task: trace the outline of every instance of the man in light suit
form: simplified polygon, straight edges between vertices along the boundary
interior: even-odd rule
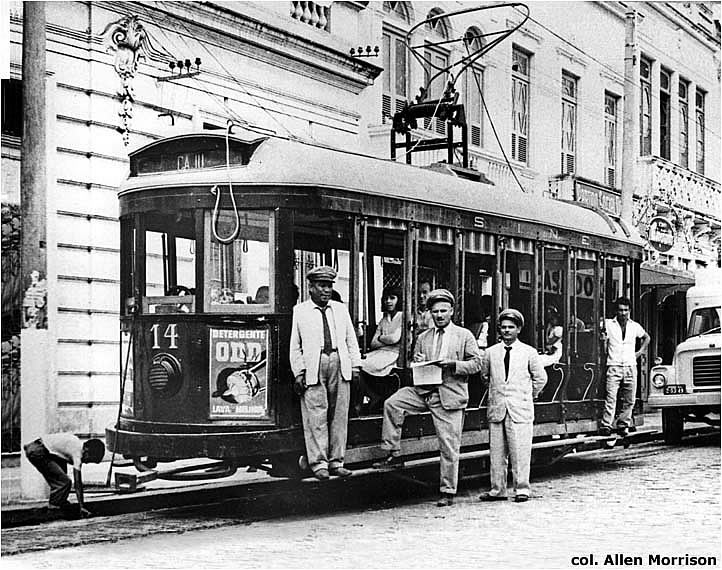
[[[513,483],[515,492],[515,502],[524,502],[529,499],[530,491],[529,477],[534,414],[534,401],[546,383],[547,377],[535,348],[516,340],[525,322],[522,314],[514,309],[505,309],[499,317],[502,341],[489,348],[485,353],[481,371],[482,381],[489,383],[489,401],[487,411],[489,425],[491,476],[491,490],[480,497],[481,501],[507,500],[507,467],[509,458],[512,464]]]
[[[390,453],[385,460],[373,465],[381,470],[401,467],[403,463],[399,455],[402,428],[405,416],[410,413],[431,412],[440,447],[440,497],[436,505],[441,507],[451,505],[457,489],[459,456],[465,408],[468,402],[467,376],[478,372],[481,367],[481,355],[471,332],[452,323],[451,319],[454,313],[454,297],[448,290],[438,289],[430,292],[427,301],[435,326],[423,332],[417,339],[414,356],[414,362],[434,362],[441,370],[441,384],[409,387],[403,387],[385,401],[382,434],[382,448]]]
[[[290,345],[290,365],[295,378],[294,389],[301,399],[301,407],[308,464],[317,479],[326,480],[331,475],[346,477],[352,473],[344,467],[351,380],[357,383],[361,362],[360,351],[351,318],[344,304],[330,299],[337,273],[332,267],[320,266],[312,269],[307,275],[311,299],[294,307]]]

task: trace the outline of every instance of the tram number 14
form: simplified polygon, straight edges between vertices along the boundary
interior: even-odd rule
[[[168,349],[178,349],[177,341],[178,337],[177,328],[177,324],[169,324],[166,328],[162,338],[170,339]],[[153,349],[161,349],[159,336],[160,332],[160,324],[155,324],[150,328],[153,335]]]

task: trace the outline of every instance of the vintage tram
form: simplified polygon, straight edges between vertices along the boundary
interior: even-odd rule
[[[563,331],[560,356],[548,367],[549,381],[536,405],[535,443],[595,432],[603,405],[603,358],[599,336],[603,318],[619,295],[639,299],[639,265],[643,253],[639,237],[618,220],[593,208],[518,192],[501,194],[488,180],[474,180],[466,170],[444,165],[422,168],[282,138],[251,133],[233,134],[229,131],[209,131],[158,140],[130,154],[130,175],[119,190],[121,241],[121,403],[117,425],[107,429],[107,442],[111,450],[144,464],[199,457],[220,459],[231,466],[256,465],[281,476],[293,473],[304,446],[298,398],[293,394],[288,355],[292,307],[307,297],[306,271],[319,263],[338,269],[337,289],[356,323],[363,354],[380,317],[379,298],[383,287],[393,285],[403,290],[404,327],[396,373],[389,377],[389,393],[405,382],[415,330],[419,282],[449,289],[457,294],[456,322],[473,330],[481,345],[495,341],[496,317],[501,307],[517,307],[528,319],[520,339],[544,351],[547,321],[554,312]],[[358,404],[349,420],[347,464],[363,465],[380,456],[381,412]],[[470,378],[470,400],[465,417],[462,452],[488,448],[484,391],[479,376]],[[414,456],[433,455],[438,449],[430,416],[423,413],[406,419],[402,452]]]

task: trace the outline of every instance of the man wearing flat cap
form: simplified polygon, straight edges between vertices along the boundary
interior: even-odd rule
[[[344,467],[344,457],[347,440],[347,428],[350,392],[350,381],[357,380],[361,363],[361,357],[355,331],[348,311],[343,303],[331,300],[333,286],[337,273],[331,266],[317,266],[307,273],[311,299],[294,306],[290,347],[290,365],[295,378],[294,389],[301,399],[301,407],[308,464],[317,479],[324,480],[333,475],[344,477],[352,473]]]
[[[414,362],[429,362],[441,369],[440,384],[432,385],[426,384],[402,388],[385,401],[382,433],[383,447],[389,454],[385,460],[374,464],[375,468],[386,469],[396,468],[404,465],[399,455],[403,422],[407,414],[430,411],[438,439],[440,451],[440,497],[436,505],[441,507],[451,505],[457,490],[459,455],[464,414],[468,401],[468,376],[479,371],[481,367],[481,356],[475,338],[470,331],[451,322],[454,311],[454,297],[447,289],[438,289],[428,293],[427,304],[435,326],[422,332],[417,339],[414,355]]]
[[[485,353],[481,371],[482,381],[489,384],[489,396],[487,414],[489,425],[490,468],[491,490],[480,497],[481,501],[507,500],[507,484],[508,462],[511,459],[515,502],[526,502],[530,495],[529,477],[534,414],[534,402],[547,380],[546,373],[534,348],[519,341],[517,337],[524,325],[524,316],[516,309],[505,309],[499,316],[499,325],[502,341],[490,347]]]

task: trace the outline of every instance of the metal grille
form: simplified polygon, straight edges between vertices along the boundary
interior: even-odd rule
[[[711,355],[709,356],[701,356],[693,358],[693,384],[696,386],[720,386],[721,370],[721,363],[719,355]]]

